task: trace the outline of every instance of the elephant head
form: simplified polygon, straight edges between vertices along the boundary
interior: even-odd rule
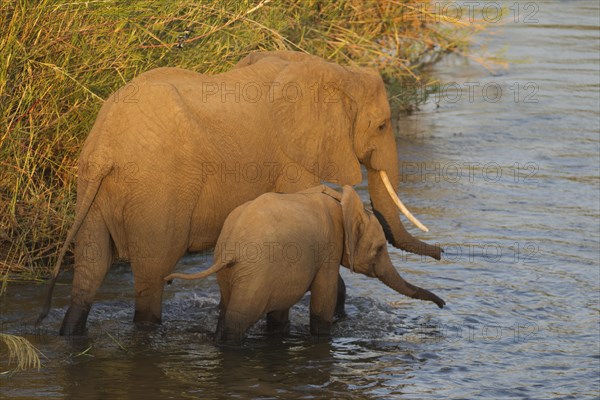
[[[361,200],[353,189],[344,185],[341,203],[343,215],[344,237],[344,251],[342,264],[354,271],[368,276],[377,278],[387,286],[402,294],[412,298],[434,302],[440,309],[446,304],[443,300],[433,293],[427,290],[413,285],[403,279],[392,264],[387,248],[386,239],[382,228],[375,215],[365,210]]]
[[[391,114],[383,80],[376,70],[356,67],[343,67],[323,60],[317,57],[296,52],[282,51],[274,52],[251,53],[237,65],[243,67],[254,63],[267,62],[270,57],[289,62],[278,75],[274,85],[279,88],[271,114],[275,119],[275,132],[280,148],[290,159],[308,169],[322,180],[343,185],[352,185],[362,182],[360,164],[365,165],[368,175],[368,186],[374,213],[384,230],[388,242],[398,248],[414,253],[440,259],[442,251],[440,247],[427,244],[413,237],[404,227],[397,212],[399,208],[422,229],[427,230],[405,208],[397,196],[399,185],[399,170],[397,147],[390,120]]]

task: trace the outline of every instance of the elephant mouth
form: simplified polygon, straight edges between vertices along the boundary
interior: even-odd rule
[[[405,216],[416,226],[420,229],[425,232],[429,232],[429,229],[418,220],[407,208],[402,202],[399,198],[392,186],[385,170],[379,170],[379,174],[384,185],[389,195],[394,203]]]

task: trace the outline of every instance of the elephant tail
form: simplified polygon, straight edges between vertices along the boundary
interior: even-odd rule
[[[163,280],[166,282],[170,282],[174,279],[182,279],[189,280],[202,279],[210,275],[219,271],[224,268],[232,266],[237,262],[232,260],[226,262],[214,263],[212,266],[205,270],[194,274],[173,273],[167,276]]]
[[[55,284],[59,274],[62,262],[70,244],[74,239],[85,219],[98,192],[100,186],[105,176],[106,176],[113,170],[111,165],[98,179],[94,179],[86,188],[82,196],[81,205],[75,217],[75,221],[68,232],[67,237],[62,246],[51,277],[49,281],[44,304],[41,312],[37,320],[35,326],[39,325],[48,314],[51,307],[52,297]]]

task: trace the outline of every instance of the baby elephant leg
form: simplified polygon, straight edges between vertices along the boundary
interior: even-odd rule
[[[219,304],[219,316],[217,325],[215,333],[215,340],[220,342],[223,332],[225,319],[226,311],[225,303],[223,297],[222,297]]]
[[[227,305],[224,309],[225,312],[224,317],[220,318],[221,322],[216,337],[217,342],[236,345],[241,343],[247,330],[251,327],[263,316],[264,304],[250,304],[250,298],[241,293],[234,292],[231,297]]]
[[[310,309],[310,329],[312,335],[321,336],[329,336],[331,328],[333,317],[337,302],[338,284],[338,276],[339,266],[325,265],[321,269],[316,275],[310,287],[311,294]]]
[[[340,274],[338,274],[337,298],[335,312],[335,317],[341,318],[346,316],[345,308],[346,294],[346,286]]]
[[[267,313],[267,332],[272,333],[278,333],[285,334],[289,333],[290,326],[289,319],[289,308],[284,310],[278,310]]]

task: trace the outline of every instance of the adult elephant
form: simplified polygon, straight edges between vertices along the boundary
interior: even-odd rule
[[[159,68],[141,74],[110,97],[103,106],[80,154],[75,219],[60,253],[49,287],[47,300],[40,319],[48,313],[52,290],[68,245],[75,239],[75,262],[71,303],[62,323],[60,334],[82,334],[95,295],[115,256],[130,261],[134,277],[136,322],[161,322],[163,279],[186,252],[197,252],[214,247],[226,217],[234,208],[267,192],[296,192],[324,181],[352,185],[361,182],[360,162],[367,167],[372,204],[391,244],[406,250],[440,259],[441,248],[420,242],[405,230],[397,213],[398,159],[384,84],[378,73],[370,69],[342,67],[315,57],[292,52],[269,52],[250,55],[229,72],[211,76],[177,68]]]

